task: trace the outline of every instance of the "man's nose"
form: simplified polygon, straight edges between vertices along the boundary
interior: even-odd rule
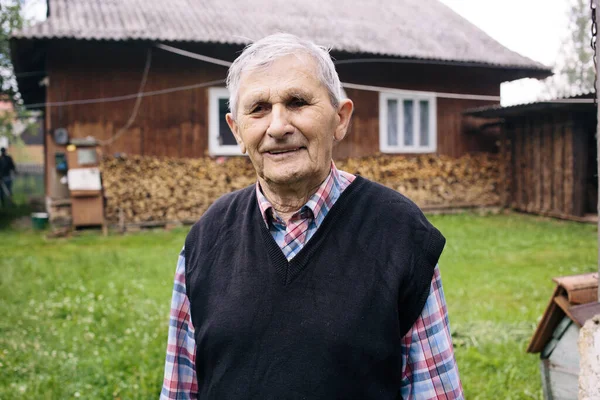
[[[276,104],[272,106],[270,123],[266,133],[275,139],[279,139],[284,137],[285,135],[293,133],[294,129],[290,123],[288,116],[288,111],[284,105]]]

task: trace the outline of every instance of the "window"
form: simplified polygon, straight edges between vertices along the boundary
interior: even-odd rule
[[[428,153],[435,152],[437,143],[436,132],[436,104],[434,95],[407,92],[406,94],[386,93],[380,93],[380,102],[379,106],[380,112],[380,150],[385,153]]]
[[[229,98],[229,91],[225,88],[209,88],[209,155],[242,155],[238,145],[226,121],[225,117],[229,110],[228,102]]]

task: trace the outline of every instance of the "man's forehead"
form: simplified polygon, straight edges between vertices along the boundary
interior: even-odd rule
[[[309,55],[288,55],[274,61],[267,65],[251,69],[241,74],[239,90],[239,97],[241,101],[258,98],[262,99],[269,98],[273,96],[287,96],[295,94],[303,95],[307,95],[314,91],[317,87],[322,85],[317,76],[317,68],[316,63]]]
[[[316,69],[317,63],[315,59],[309,54],[302,52],[294,53],[280,55],[260,63],[253,62],[249,62],[246,67],[242,68],[241,72],[241,76],[248,74],[251,74],[256,71],[268,71],[280,65],[284,65],[288,67],[302,68],[310,70]]]

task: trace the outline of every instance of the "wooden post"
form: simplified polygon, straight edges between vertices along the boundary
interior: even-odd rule
[[[579,394],[578,398],[582,400],[590,400],[598,398],[598,393],[600,389],[600,315],[596,315],[585,323],[584,327],[581,329],[579,339],[580,366],[579,379]],[[599,135],[600,129],[600,113],[597,107],[597,126],[596,130],[597,158],[598,184],[599,182],[598,192],[599,196],[598,201],[598,270],[600,271],[600,139]],[[598,103],[600,103],[599,93],[600,85],[598,79],[598,69],[596,69],[595,94]],[[596,21],[598,21],[598,0],[592,0],[594,16]],[[595,55],[596,67],[600,59],[597,50]],[[599,275],[599,279],[598,300],[600,301],[600,272]]]
[[[599,273],[600,271],[600,139],[599,135],[600,129],[600,110],[597,106],[596,114],[597,112],[597,127],[596,131],[597,157],[597,170],[598,172],[597,177],[599,185],[598,186],[598,221],[598,267]],[[599,98],[600,87],[598,79],[598,70],[596,70],[595,91],[595,95],[598,103],[600,103],[600,96]],[[596,21],[598,21],[598,17],[600,13],[598,11],[598,1],[594,0],[594,6],[595,4],[594,12],[596,17]],[[596,66],[600,65],[600,52],[596,51],[595,58],[596,56]],[[599,274],[598,298],[600,302],[600,273]]]
[[[581,400],[592,400],[597,399],[600,392],[600,364],[598,360],[600,357],[600,315],[596,315],[585,323],[580,332],[578,347],[580,355],[580,371],[578,379],[579,387],[579,394],[578,398]]]

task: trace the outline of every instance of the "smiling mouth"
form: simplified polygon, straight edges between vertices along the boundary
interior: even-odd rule
[[[295,152],[304,148],[305,147],[299,147],[290,149],[285,149],[271,150],[266,153],[273,155],[284,154],[288,153]]]

